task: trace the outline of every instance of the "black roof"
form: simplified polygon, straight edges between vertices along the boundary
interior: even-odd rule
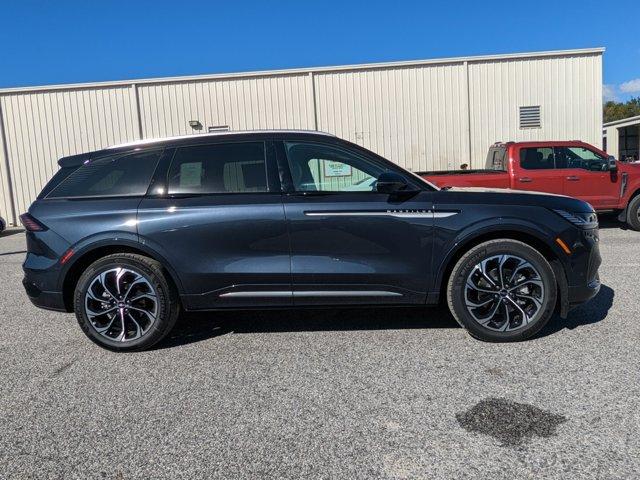
[[[340,141],[336,136],[324,132],[301,130],[256,130],[252,131],[240,131],[218,132],[143,140],[112,146],[99,150],[60,158],[58,164],[62,167],[71,167],[80,165],[88,160],[115,154],[129,152],[133,150],[152,148],[205,144],[217,139],[232,140],[242,139],[269,140],[296,139],[314,140],[319,138]]]

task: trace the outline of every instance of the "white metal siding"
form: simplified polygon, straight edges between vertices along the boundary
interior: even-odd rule
[[[231,130],[282,128],[313,129],[313,116],[311,90],[307,73],[300,75],[280,75],[272,77],[264,77],[150,85],[138,86],[144,138],[201,133],[189,127],[188,120],[199,120],[203,126],[203,133],[210,126],[228,125]]]
[[[3,113],[13,188],[17,213],[26,211],[41,189],[57,169],[57,160],[64,156],[97,149],[136,138],[134,107],[130,100],[130,87],[111,87],[104,89],[90,89],[14,94],[0,97],[1,106]]]
[[[188,124],[189,120],[199,120],[205,133],[208,127],[227,125],[233,130],[283,128],[320,130],[330,132],[364,146],[414,171],[458,168],[461,163],[470,163],[472,168],[483,166],[487,148],[496,141],[580,139],[599,146],[602,132],[602,49],[584,50],[436,60],[206,76],[0,90],[0,100],[15,204],[18,213],[23,212],[57,168],[56,162],[60,157],[138,139],[197,133]],[[0,144],[0,215],[12,221],[3,145]],[[537,106],[541,107],[541,128],[519,129],[519,106]]]
[[[578,55],[540,58],[512,59],[501,61],[469,63],[470,108],[471,122],[472,167],[478,168],[482,165],[489,145],[497,141],[570,140],[578,139],[601,147],[602,103],[602,72],[601,55]],[[519,129],[519,106],[540,105],[542,128]]]
[[[314,76],[319,130],[330,132],[368,148],[410,170],[445,169],[456,167],[458,160],[468,158],[467,144],[464,140],[467,121],[464,113],[466,106],[466,91],[463,64],[409,67],[366,71],[347,71],[319,73]]]

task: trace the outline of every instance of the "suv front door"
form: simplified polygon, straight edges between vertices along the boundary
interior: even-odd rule
[[[280,143],[278,148],[280,167],[286,172],[284,204],[290,238],[292,280],[295,305],[376,303],[381,304],[424,302],[431,280],[433,231],[432,192],[415,180],[407,179],[414,193],[387,194],[377,192],[376,182],[382,172],[395,171],[407,175],[367,153],[347,146],[322,143],[293,141]]]

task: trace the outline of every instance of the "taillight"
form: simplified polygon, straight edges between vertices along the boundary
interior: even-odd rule
[[[29,214],[25,212],[25,214],[20,215],[21,222],[27,231],[34,232],[38,232],[47,230],[48,229]]]

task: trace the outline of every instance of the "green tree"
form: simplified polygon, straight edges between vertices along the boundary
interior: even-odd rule
[[[640,96],[635,98],[632,98],[626,102],[607,101],[603,106],[604,120],[605,123],[631,117],[640,115]]]

